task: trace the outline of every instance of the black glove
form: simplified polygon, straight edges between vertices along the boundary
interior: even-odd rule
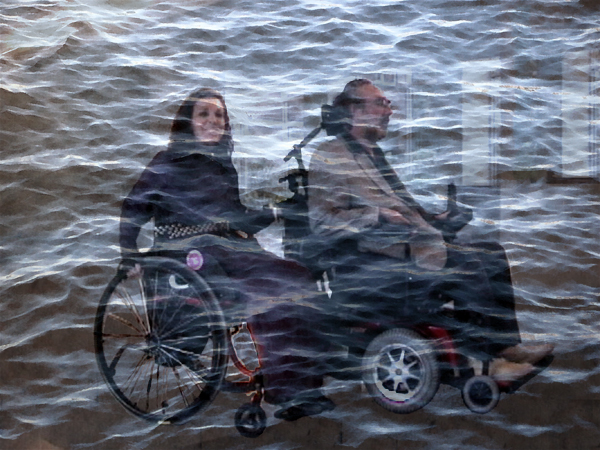
[[[462,207],[457,204],[457,191],[454,183],[448,184],[448,194],[447,209],[448,215],[443,219],[434,220],[433,226],[441,231],[446,242],[451,242],[456,238],[456,234],[472,220],[473,216],[473,210],[468,207]]]

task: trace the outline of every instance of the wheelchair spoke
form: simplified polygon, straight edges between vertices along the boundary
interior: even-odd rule
[[[148,333],[149,329],[146,328],[142,318],[134,301],[126,290],[126,289],[121,286],[120,285],[115,292],[117,296],[121,299],[123,303],[131,312],[140,326],[141,326],[145,333]]]
[[[386,361],[380,361],[380,365],[384,368],[388,368],[392,366],[394,363],[394,361],[392,357],[389,353],[390,352],[387,352],[383,355],[382,356],[386,358]]]
[[[141,299],[144,311],[144,315],[146,319],[147,330],[150,331],[151,329],[149,317],[148,315],[147,300],[145,292],[144,285],[142,277],[139,277],[138,280],[139,287],[141,294]]]
[[[393,375],[391,372],[387,371],[387,369],[383,369],[386,370],[386,375],[381,375],[380,373],[379,380],[382,383],[386,383],[391,381],[393,382],[395,377]]]
[[[198,361],[201,355],[198,355],[192,352],[185,351],[163,345],[160,350],[163,354],[177,362],[178,365],[186,372],[187,376],[194,385],[198,387],[199,383],[194,380],[198,380],[204,383],[208,383],[208,375],[210,375],[210,369]],[[189,367],[178,358],[171,353],[166,351],[165,349],[169,349],[177,352],[191,355],[195,357],[196,363],[193,369]],[[200,365],[200,370],[198,367]]]
[[[138,332],[139,333],[141,333],[140,336],[144,337],[143,330],[141,330],[134,324],[125,318],[118,315],[114,313],[107,313],[107,317],[109,317],[114,320],[119,322],[132,329]]]
[[[157,335],[162,336],[168,333],[172,333],[174,331],[173,324],[177,323],[180,313],[182,306],[182,301],[178,301],[176,304],[176,308],[171,309],[165,308],[167,307],[162,308],[160,321],[159,319],[157,327],[155,323],[155,330]],[[175,302],[170,302],[169,305],[175,304]],[[169,300],[165,300],[166,303]]]
[[[204,382],[208,382],[208,377],[210,374],[210,368],[209,368],[204,365],[200,363],[197,364],[201,366],[202,367],[196,367],[195,366],[193,370],[189,369],[188,367],[188,370],[190,370],[190,378],[197,378],[203,381]]]
[[[208,375],[210,375],[213,362],[212,353],[213,355],[213,342],[210,338],[206,344],[206,345],[203,353],[196,355],[196,362],[195,366],[192,370],[195,376],[199,377],[203,381],[208,382]]]
[[[143,337],[142,335],[126,334],[105,333],[104,333],[101,335],[105,338],[112,338],[119,339],[137,337],[135,338]]]
[[[182,353],[182,354],[192,356],[197,356],[195,355],[197,354],[192,351],[187,350],[174,347],[166,345],[163,343],[161,346],[161,351],[169,355],[175,359],[179,363],[182,365],[184,364],[178,359],[174,357],[172,352]],[[170,350],[171,352],[167,352],[166,350]]]
[[[418,382],[420,382],[422,377],[411,374],[407,374],[405,378],[405,379],[408,383],[409,380],[414,380]]]
[[[166,308],[162,308],[159,310],[160,314],[156,313],[158,308],[155,305],[152,309],[152,325],[153,329],[150,331],[154,331],[156,335],[161,336],[163,335],[163,328],[165,323],[168,323],[168,320],[164,319],[167,312]],[[154,305],[161,304],[159,303],[163,300],[155,296],[152,301]]]
[[[149,277],[147,285],[148,296],[145,300],[146,305],[151,302],[154,304],[159,304],[164,298],[159,295],[158,288],[159,284],[158,271],[154,271],[154,278],[153,282]],[[156,317],[156,308],[152,308],[152,318],[151,327],[149,330],[150,332],[154,331],[160,335],[160,326],[163,322],[164,310],[161,311],[160,319]],[[159,326],[157,329],[157,322]]]
[[[110,373],[111,372],[114,376],[115,370],[115,369],[121,357],[125,351],[125,350],[130,346],[126,345],[120,348],[115,355],[112,360],[109,366]]]
[[[163,366],[161,371],[161,366],[157,364],[155,388],[155,397],[156,407],[157,411],[162,409],[164,412],[169,403],[167,401],[168,397],[168,371]]]
[[[183,321],[172,328],[167,330],[162,330],[160,335],[163,336],[188,331],[190,324],[193,324],[197,317],[191,317],[184,321]],[[206,336],[208,335],[195,335],[190,339],[194,339]]]
[[[139,376],[132,388],[131,394],[132,398],[137,395],[139,399],[139,403],[143,401],[144,381],[147,378],[152,379],[152,363],[148,364],[145,360],[143,365],[139,372]],[[148,410],[149,406],[148,396],[146,393],[146,410]],[[141,385],[139,391],[136,389],[139,382]],[[148,389],[148,385],[146,382],[146,389]]]
[[[152,383],[153,375],[151,371],[148,378],[148,381],[146,391],[146,410],[149,410],[150,408],[150,394],[152,386]]]
[[[155,400],[157,407],[161,404],[159,403],[160,385],[160,368],[161,366],[157,364],[156,367],[156,376],[155,385],[156,385],[155,389],[156,393]]]
[[[399,395],[399,398],[411,398],[420,388],[422,381],[420,369],[421,365],[420,359],[411,348],[394,346],[382,352],[375,367],[375,372],[377,375],[377,384],[382,392],[390,392],[391,395]]]
[[[185,395],[183,391],[183,389],[181,385],[181,379],[178,371],[174,368],[173,367],[173,372],[177,381],[178,386],[180,394],[187,408],[187,406],[189,406],[188,400]]]
[[[405,357],[406,353],[404,347],[401,352],[400,357],[395,361],[397,362],[401,362],[403,366],[404,365]]]
[[[419,361],[417,360],[414,361],[406,365],[406,369],[409,370],[415,366],[418,365]]]
[[[161,347],[161,352],[168,356],[170,358],[177,362],[179,366],[184,368],[184,370],[188,371],[188,377],[192,380],[195,378],[197,378],[204,382],[208,382],[208,377],[205,376],[205,374],[209,374],[210,370],[206,368],[202,364],[202,371],[198,370],[195,366],[192,370],[178,358],[171,353],[166,351]],[[191,352],[184,351],[177,349],[172,349],[178,352],[185,353],[197,357],[199,356]],[[164,346],[163,347],[167,348],[169,347]],[[198,357],[194,359],[199,359]]]
[[[197,390],[201,393],[202,391],[201,383],[200,383],[194,380],[199,380],[203,382],[205,384],[207,383],[207,379],[200,375],[196,370],[192,371],[188,368],[186,366],[185,370],[187,375],[191,382]],[[203,371],[207,373],[210,371],[206,369]],[[189,389],[193,390],[193,387]]]
[[[142,375],[142,369],[145,365],[147,359],[146,355],[142,355],[138,361],[135,367],[132,372],[123,384],[123,389],[122,387],[123,392],[129,392],[132,396],[135,391],[135,387],[136,387]]]
[[[203,335],[166,338],[162,340],[161,345],[163,348],[192,356],[196,356],[203,350],[206,343],[210,338],[211,334],[203,334]],[[189,344],[197,343],[197,348]],[[182,348],[183,344],[187,346]]]
[[[409,387],[404,381],[404,380],[399,379],[395,385],[394,390],[396,392],[400,392],[405,394],[412,395],[414,392],[414,390],[409,388]]]
[[[127,288],[120,285],[115,292],[117,296],[122,302],[131,312],[136,319],[137,322],[141,325],[144,330],[146,329],[141,316],[133,298],[127,289]]]
[[[146,391],[145,398],[146,404],[145,411],[151,411],[150,402],[150,393],[152,385],[152,381],[154,369],[154,363],[152,362],[146,365],[146,369],[141,377],[142,383],[147,377],[148,381],[146,384]],[[144,395],[142,390],[140,390],[140,400],[142,400],[141,396]]]

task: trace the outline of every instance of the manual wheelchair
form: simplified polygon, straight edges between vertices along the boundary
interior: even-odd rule
[[[266,416],[260,405],[262,390],[260,367],[253,358],[242,360],[236,350],[236,335],[242,331],[243,323],[228,324],[221,305],[229,300],[225,296],[215,292],[197,271],[205,266],[202,254],[194,250],[182,255],[188,264],[181,262],[182,252],[163,252],[150,254],[121,264],[115,276],[105,290],[98,307],[94,327],[94,341],[97,361],[102,374],[112,394],[130,412],[147,420],[165,423],[179,423],[207,407],[221,390],[255,393],[252,402],[241,407],[235,416],[236,426],[243,435],[251,437],[261,434],[266,425]],[[229,361],[246,380],[229,381],[225,378]]]

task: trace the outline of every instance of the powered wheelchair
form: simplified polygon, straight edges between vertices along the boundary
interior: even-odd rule
[[[245,437],[258,437],[266,429],[266,415],[261,405],[264,389],[260,360],[251,340],[251,328],[244,323],[244,313],[236,301],[236,294],[228,290],[218,263],[202,253],[201,247],[186,250],[151,252],[133,260],[123,261],[102,296],[95,316],[94,341],[97,362],[103,377],[114,397],[130,412],[145,419],[165,423],[180,423],[208,407],[220,391],[252,393],[252,401],[239,408],[235,415],[235,427]],[[337,316],[335,322],[339,339],[332,339],[332,353],[326,365],[328,375],[341,379],[361,380],[377,404],[394,413],[409,413],[424,407],[435,395],[441,382],[460,388],[465,405],[475,413],[485,413],[495,408],[502,392],[511,393],[550,364],[551,356],[540,362],[536,371],[523,379],[511,382],[497,382],[488,375],[488,361],[469,358],[456,345],[451,331],[420,321],[391,319],[383,321],[367,315],[349,318]],[[331,300],[334,304],[340,293],[337,288],[343,277],[336,278],[336,259],[327,251],[312,253],[306,249],[310,239],[307,211],[307,171],[302,162],[301,149],[323,128],[331,121],[330,110],[323,108],[323,124],[310,134],[287,155],[286,160],[296,158],[299,167],[279,181],[286,181],[294,196],[279,205],[284,222],[284,251],[287,258],[299,260],[311,270],[317,283],[322,287],[328,282],[332,285]],[[452,309],[442,304],[434,314],[452,315]],[[449,197],[451,201],[455,194],[450,187]]]

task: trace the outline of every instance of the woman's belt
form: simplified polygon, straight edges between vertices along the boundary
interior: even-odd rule
[[[165,237],[168,239],[178,239],[196,235],[207,234],[226,234],[231,231],[229,222],[208,222],[201,225],[186,225],[179,223],[155,226],[154,233],[155,237]]]

